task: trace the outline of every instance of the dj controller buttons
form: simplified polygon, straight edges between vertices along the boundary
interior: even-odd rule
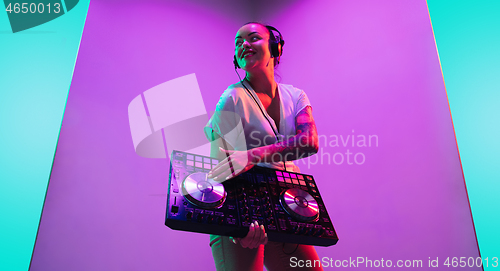
[[[286,177],[290,177],[290,174],[287,172],[283,172],[283,176]]]
[[[306,183],[304,181],[300,180],[299,179],[299,184],[303,186],[306,186]]]
[[[298,179],[300,180],[304,180],[304,179],[303,175],[298,175]]]
[[[202,168],[203,166],[201,162],[196,162],[195,165],[197,167]]]
[[[189,160],[194,160],[194,156],[189,154],[187,156],[188,161]]]
[[[296,178],[296,174],[290,173],[290,177],[292,178]]]
[[[217,165],[219,163],[218,160],[214,159],[212,159],[212,163],[213,165]]]
[[[279,182],[284,182],[284,181],[283,177],[279,176],[277,177]]]
[[[206,164],[205,162],[204,167],[206,169],[211,169],[211,165],[210,164]]]
[[[292,179],[293,184],[299,184],[299,183],[296,179]]]
[[[189,160],[187,162],[186,160],[186,165],[190,166],[194,166],[194,162]]]
[[[283,173],[280,171],[276,171],[276,175],[279,176],[283,176]]]

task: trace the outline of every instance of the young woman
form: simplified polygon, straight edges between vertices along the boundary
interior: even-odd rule
[[[298,167],[291,161],[315,154],[318,149],[318,137],[310,103],[304,91],[289,85],[275,83],[274,70],[279,61],[284,43],[281,35],[275,28],[258,23],[249,23],[242,26],[238,31],[235,38],[235,66],[244,70],[246,74],[243,80],[227,88],[217,105],[216,112],[205,128],[206,135],[212,143],[211,155],[222,160],[215,168],[210,171],[208,177],[221,182],[244,172],[256,165],[271,167],[282,170],[299,172]],[[212,235],[210,244],[217,270],[263,270],[263,264],[269,271],[282,270],[324,270],[318,265],[311,268],[303,268],[291,267],[291,257],[301,260],[320,261],[313,246],[273,242],[268,242],[264,227],[253,221],[246,237],[236,238]]]

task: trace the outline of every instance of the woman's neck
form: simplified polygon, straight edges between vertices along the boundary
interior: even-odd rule
[[[250,84],[256,93],[263,93],[268,95],[272,98],[274,98],[277,86],[277,84],[274,79],[274,71],[262,71],[260,72],[247,72],[245,78]]]

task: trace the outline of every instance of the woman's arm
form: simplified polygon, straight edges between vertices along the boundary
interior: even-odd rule
[[[253,163],[268,162],[275,162],[295,160],[307,157],[317,153],[319,148],[318,137],[317,131],[314,119],[312,115],[312,108],[309,106],[300,111],[295,118],[296,130],[296,135],[295,135],[275,144],[259,147],[251,150]]]

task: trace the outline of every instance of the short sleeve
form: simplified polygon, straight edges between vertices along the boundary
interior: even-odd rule
[[[296,110],[295,115],[296,115],[308,106],[311,106],[310,102],[306,94],[303,90],[299,90],[299,91],[296,103]]]
[[[235,109],[235,103],[233,97],[225,92],[221,97],[216,106],[216,110],[204,128],[206,138],[211,142],[217,139],[217,136],[224,139],[234,148],[240,145],[239,142],[244,139],[244,133],[240,116],[238,114]]]

